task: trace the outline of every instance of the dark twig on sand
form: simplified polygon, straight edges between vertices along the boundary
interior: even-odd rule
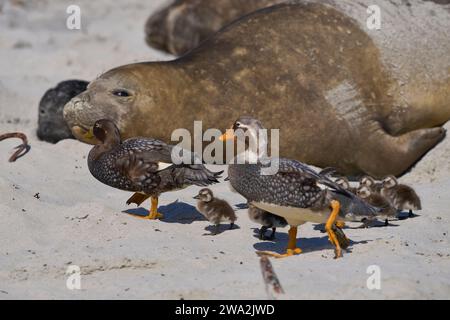
[[[19,158],[26,154],[30,149],[30,147],[28,144],[28,140],[25,134],[18,132],[14,132],[12,133],[8,133],[0,135],[0,141],[10,138],[18,138],[22,140],[23,142],[22,144],[16,147],[17,151],[9,158],[9,162],[14,162]]]
[[[260,259],[260,264],[262,273],[266,288],[266,291],[270,299],[276,299],[277,295],[284,294],[283,288],[282,288],[277,276],[275,273],[271,263],[267,256],[262,256]]]

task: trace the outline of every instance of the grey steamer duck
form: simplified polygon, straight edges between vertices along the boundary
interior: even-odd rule
[[[151,219],[163,218],[162,214],[157,212],[158,198],[162,193],[184,188],[190,185],[205,186],[219,182],[218,179],[223,171],[219,172],[211,172],[203,164],[176,164],[172,162],[171,152],[174,147],[156,139],[140,137],[132,138],[122,141],[118,127],[110,120],[103,119],[97,121],[92,129],[84,136],[95,144],[89,153],[88,160],[88,166],[91,173],[97,180],[114,188],[135,193],[126,203],[135,203],[139,205],[151,196],[151,207],[148,215],[142,218]],[[190,154],[193,161],[196,155]]]
[[[267,166],[267,140],[264,134],[258,136],[258,131],[264,129],[260,121],[250,117],[240,117],[233,125],[232,130],[227,130],[225,134],[221,136],[221,140],[230,140],[236,138],[238,130],[257,142],[259,152],[256,154],[250,150],[238,154],[234,161],[229,164],[228,175],[231,186],[257,208],[267,211],[284,218],[290,226],[288,247],[285,254],[280,254],[265,252],[260,253],[280,258],[294,255],[303,252],[296,244],[297,227],[307,222],[324,223],[331,242],[335,247],[335,258],[342,256],[341,245],[348,245],[348,240],[340,229],[335,233],[336,227],[344,225],[344,221],[360,221],[364,219],[374,219],[378,210],[331,180],[327,176],[323,176],[299,161],[281,158],[270,160],[278,162],[278,171],[272,175],[262,174],[262,170]]]

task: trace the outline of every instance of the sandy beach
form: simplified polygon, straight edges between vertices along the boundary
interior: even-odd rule
[[[237,208],[238,227],[213,236],[208,236],[210,224],[196,211],[193,197],[200,188],[194,187],[163,194],[160,200],[160,211],[166,215],[162,221],[140,220],[126,212],[143,213],[148,209],[148,201],[142,209],[124,204],[131,194],[104,185],[93,178],[87,168],[86,157],[91,147],[74,140],[64,140],[54,145],[38,140],[36,136],[39,100],[47,89],[66,79],[93,79],[105,71],[119,65],[146,60],[167,60],[172,58],[145,45],[143,28],[147,17],[166,1],[76,1],[82,10],[82,30],[68,30],[65,26],[67,16],[66,9],[73,2],[64,0],[0,1],[0,133],[19,131],[28,135],[31,151],[12,164],[7,161],[19,140],[11,139],[0,142],[0,299],[267,299],[256,250],[284,250],[287,240],[287,229],[278,229],[276,241],[259,241],[255,233],[258,226],[249,220],[246,209],[241,209],[245,199],[230,190],[226,182],[210,187],[216,194]],[[357,230],[357,223],[344,230],[353,243],[342,259],[335,260],[333,249],[326,234],[316,230],[314,224],[308,223],[299,228],[298,244],[303,250],[303,255],[271,261],[286,293],[281,298],[294,299],[450,299],[450,141],[448,137],[399,180],[415,187],[422,200],[423,209],[416,218],[392,222],[392,226]],[[66,286],[68,266],[79,266],[81,273],[81,290],[69,290]],[[380,289],[370,290],[367,286],[368,266],[378,266],[380,271]],[[208,166],[214,170],[226,170],[226,166]]]

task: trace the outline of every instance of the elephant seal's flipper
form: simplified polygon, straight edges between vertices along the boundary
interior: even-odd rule
[[[406,170],[412,166],[445,137],[446,130],[441,127],[420,129],[397,136],[392,136],[383,131],[380,127],[378,132],[373,135],[378,137],[374,139],[374,143],[370,145],[371,151],[365,150],[357,160],[360,167],[361,171],[376,177],[382,177],[386,172],[390,172],[394,175],[402,175]],[[368,161],[368,157],[372,157],[372,161]]]

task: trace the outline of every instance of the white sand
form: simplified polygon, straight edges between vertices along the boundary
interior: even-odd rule
[[[124,204],[130,194],[113,189],[98,182],[89,174],[85,159],[90,147],[73,140],[63,141],[55,145],[38,141],[35,134],[37,126],[37,105],[44,92],[58,82],[69,78],[92,79],[111,67],[135,61],[170,58],[146,47],[144,40],[143,25],[150,12],[164,1],[76,1],[81,5],[83,17],[83,31],[65,30],[65,8],[73,1],[0,1],[0,132],[21,131],[28,135],[33,149],[15,163],[6,162],[13,147],[19,143],[16,139],[0,142],[0,299],[24,298],[41,299],[139,298],[262,299],[266,297],[255,249],[283,250],[287,238],[286,229],[278,231],[278,242],[259,242],[251,230],[257,226],[249,221],[245,209],[237,212],[239,229],[224,232],[215,237],[203,236],[209,223],[201,219],[195,210],[193,196],[199,188],[190,187],[182,191],[167,193],[161,197],[161,211],[166,213],[165,221],[148,221],[134,218],[121,211],[135,208]],[[289,298],[350,298],[361,299],[450,298],[450,250],[449,231],[450,145],[448,137],[401,180],[414,184],[422,198],[424,209],[419,217],[395,223],[397,227],[346,230],[347,235],[355,242],[341,260],[333,260],[333,250],[325,235],[307,224],[300,228],[299,245],[305,251],[301,256],[271,261]],[[67,290],[65,270],[70,264],[82,267],[81,290]],[[368,290],[366,268],[377,264],[381,270],[381,290]],[[229,191],[227,184],[223,183],[211,189],[234,205],[245,202],[240,196]],[[38,192],[40,199],[33,197]]]

